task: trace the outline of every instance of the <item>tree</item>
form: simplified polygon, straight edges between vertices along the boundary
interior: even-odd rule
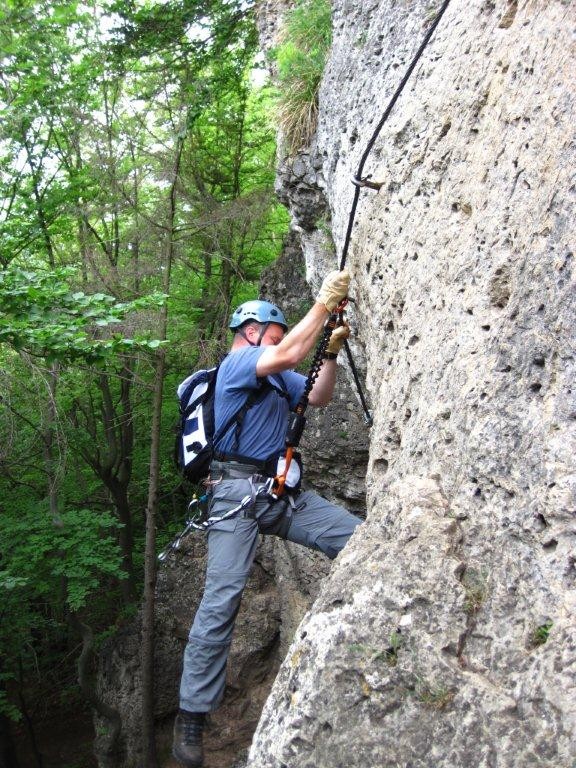
[[[8,605],[12,625],[25,624],[29,610],[46,630],[45,638],[29,637],[41,665],[48,659],[53,637],[81,636],[80,681],[87,698],[98,707],[87,682],[93,635],[118,618],[118,590],[125,605],[144,584],[147,669],[145,717],[150,765],[154,763],[151,669],[156,527],[162,531],[172,512],[162,499],[177,480],[170,465],[171,437],[164,424],[176,405],[171,393],[176,376],[183,379],[182,359],[192,366],[225,347],[226,319],[232,304],[253,294],[260,269],[278,252],[287,217],[273,197],[274,133],[269,124],[266,92],[255,93],[249,78],[257,41],[250,3],[218,0],[138,6],[124,2],[102,3],[89,13],[73,2],[9,1],[0,11],[0,38],[5,52],[0,80],[0,188],[0,349],[5,387],[0,406],[0,420],[19,437],[6,441],[0,456],[0,490],[15,503],[11,514],[3,516],[0,537],[0,572],[14,575],[11,531],[20,520],[24,526],[39,512],[56,531],[63,524],[73,534],[72,518],[85,519],[82,509],[116,524],[99,531],[115,569],[93,565],[91,587],[80,614],[70,603],[66,578],[49,596],[29,581]],[[146,574],[142,570],[145,508],[147,512]],[[10,674],[15,674],[16,657],[5,652]],[[14,715],[14,699],[5,701],[4,711]],[[23,657],[23,676],[31,674]]]

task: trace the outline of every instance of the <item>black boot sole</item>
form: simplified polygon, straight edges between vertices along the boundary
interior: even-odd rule
[[[202,756],[198,759],[190,760],[189,758],[181,756],[178,752],[176,748],[173,748],[172,753],[173,757],[185,768],[203,768],[204,762]]]

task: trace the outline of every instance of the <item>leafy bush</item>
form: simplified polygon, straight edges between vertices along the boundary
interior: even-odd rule
[[[309,142],[316,128],[318,109],[318,92],[332,38],[331,17],[331,6],[329,0],[298,0],[296,7],[288,14],[283,33],[284,41],[275,51],[280,91],[278,109],[279,123],[285,135],[289,150],[293,152],[303,145]]]
[[[45,357],[49,363],[59,360],[67,361],[102,362],[108,353],[125,352],[134,348],[155,349],[162,343],[158,340],[124,339],[118,334],[99,339],[97,331],[120,322],[129,313],[161,306],[166,298],[158,292],[127,302],[119,302],[113,297],[103,293],[86,294],[81,291],[74,292],[70,284],[74,275],[72,268],[46,269],[22,269],[13,263],[0,270],[0,344],[6,343],[14,349]]]
[[[28,667],[42,668],[44,656],[50,656],[61,640],[68,613],[88,609],[97,592],[110,578],[119,579],[123,577],[120,554],[112,533],[119,523],[108,513],[82,509],[62,511],[57,524],[40,504],[34,514],[24,506],[19,510],[4,511],[0,531],[0,714],[18,720],[18,709],[6,696],[6,685]]]
[[[28,597],[32,603],[49,600],[57,594],[65,581],[65,601],[68,609],[76,611],[86,606],[92,594],[107,577],[124,578],[119,550],[111,532],[120,525],[110,513],[79,509],[62,511],[57,526],[48,514],[40,512],[32,518],[25,515],[6,521],[0,530],[0,553],[2,565],[0,572],[0,592],[7,600],[8,594],[15,595],[21,608]]]

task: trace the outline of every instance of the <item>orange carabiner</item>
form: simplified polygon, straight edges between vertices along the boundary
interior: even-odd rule
[[[348,297],[346,297],[334,308],[333,312],[340,315],[342,314],[349,302],[349,301]]]
[[[293,455],[293,446],[288,446],[286,450],[285,461],[285,466],[282,474],[275,477],[272,491],[275,496],[280,496],[284,492],[286,480],[290,467]]]

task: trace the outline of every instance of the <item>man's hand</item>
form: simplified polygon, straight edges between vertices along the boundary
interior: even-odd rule
[[[350,335],[350,326],[345,322],[344,324],[336,327],[332,333],[327,347],[325,352],[335,355],[339,353],[343,346],[345,341]]]
[[[350,278],[348,271],[345,269],[341,271],[337,270],[332,271],[325,277],[319,292],[315,300],[324,305],[330,314],[347,295],[349,286]]]

